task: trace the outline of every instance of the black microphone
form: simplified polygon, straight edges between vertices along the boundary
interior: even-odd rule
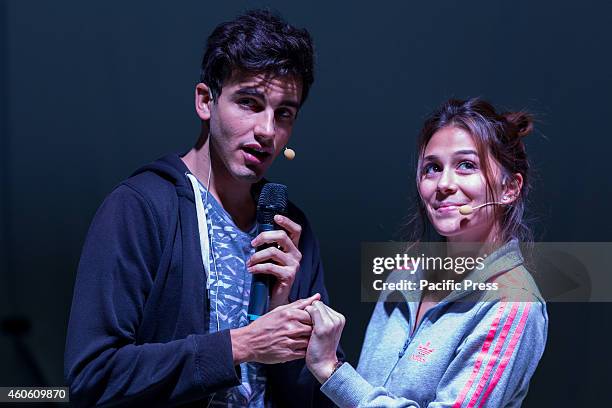
[[[257,209],[258,236],[261,232],[275,230],[280,228],[274,223],[274,216],[277,214],[285,215],[287,212],[287,188],[284,184],[268,183],[263,186],[259,197]],[[252,278],[247,316],[250,321],[254,321],[267,312],[269,304],[270,286],[270,282],[271,276],[266,274],[254,274]],[[257,247],[256,251],[260,251],[275,244],[265,244]]]

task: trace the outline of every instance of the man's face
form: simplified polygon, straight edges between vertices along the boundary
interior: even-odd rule
[[[224,85],[216,103],[210,103],[210,122],[211,144],[214,160],[220,160],[231,177],[252,183],[261,179],[273,161],[288,142],[300,106],[302,88],[301,80],[290,77],[272,77],[263,75],[234,74]]]

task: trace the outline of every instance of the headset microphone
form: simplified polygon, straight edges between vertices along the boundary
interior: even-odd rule
[[[496,202],[491,202],[483,204],[473,207],[469,205],[464,205],[458,208],[459,212],[459,213],[463,215],[467,215],[471,214],[476,210],[482,207],[489,205],[503,205],[506,203]]]
[[[296,155],[295,150],[288,148],[285,147],[284,154],[285,158],[288,160],[292,160],[294,159]]]

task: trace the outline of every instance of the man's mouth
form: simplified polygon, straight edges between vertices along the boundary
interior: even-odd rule
[[[266,160],[271,154],[264,149],[258,146],[251,146],[247,145],[240,148],[246,153],[245,156],[247,161],[259,164]]]

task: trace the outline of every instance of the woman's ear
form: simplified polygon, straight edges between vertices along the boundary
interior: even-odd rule
[[[510,204],[516,200],[519,196],[522,188],[523,182],[523,176],[519,173],[515,173],[509,182],[505,183],[502,194],[501,199],[502,204]]]
[[[210,89],[206,84],[202,83],[197,83],[195,90],[195,108],[198,115],[202,120],[209,120],[211,116],[211,112],[210,107],[213,102]]]

